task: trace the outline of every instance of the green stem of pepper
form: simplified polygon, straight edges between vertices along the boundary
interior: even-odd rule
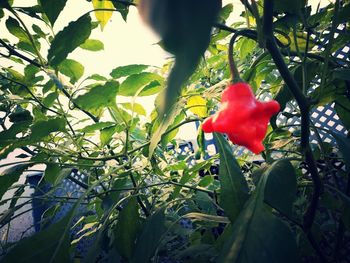
[[[242,82],[242,80],[240,77],[240,75],[235,62],[234,60],[233,53],[234,53],[233,46],[238,36],[240,36],[240,31],[238,31],[234,33],[234,34],[231,38],[230,42],[229,43],[228,58],[230,70],[231,76],[231,82],[234,83]]]

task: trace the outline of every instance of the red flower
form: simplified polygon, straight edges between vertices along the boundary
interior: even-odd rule
[[[264,147],[262,143],[266,133],[268,123],[271,117],[279,112],[280,106],[278,102],[274,100],[267,102],[258,101],[255,97],[250,86],[246,83],[241,82],[239,83],[231,84],[222,92],[221,106],[218,112],[205,120],[202,126],[202,130],[207,133],[214,132],[226,133],[232,142],[238,145],[244,146],[256,154],[257,154],[264,150]]]

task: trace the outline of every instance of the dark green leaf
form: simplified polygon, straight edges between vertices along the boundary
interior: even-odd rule
[[[31,133],[30,138],[34,140],[42,139],[43,138],[49,135],[50,133],[59,131],[64,132],[65,130],[65,123],[66,125],[65,119],[61,118],[51,118],[53,119],[46,120],[42,120],[38,121],[35,123],[30,127],[31,131]]]
[[[149,67],[147,66],[149,65],[135,64],[133,65],[121,66],[114,69],[112,71],[110,74],[112,77],[118,79],[116,78],[125,77],[131,75],[140,73]]]
[[[232,150],[228,142],[222,135],[218,133],[214,133],[214,137],[219,151],[220,157],[220,164],[219,175],[221,186],[220,204],[224,209],[226,215],[227,215],[231,222],[234,222],[242,209],[248,197],[248,186],[240,167],[238,163],[232,154]]]
[[[221,20],[226,21],[232,12],[233,10],[233,4],[228,4],[223,7],[222,8],[219,15],[220,19],[223,19]]]
[[[118,125],[114,125],[116,126],[111,126],[100,130],[100,139],[102,146],[107,145],[111,140],[113,135],[117,132],[121,132],[122,130],[122,126]]]
[[[97,130],[101,130],[108,127],[115,126],[115,123],[113,122],[98,122],[100,123],[95,123],[91,125],[89,125],[85,127],[80,130],[82,132],[88,133],[93,132]]]
[[[288,13],[297,14],[298,11],[305,6],[306,2],[306,0],[277,0],[279,1],[275,1],[274,7],[274,11],[277,12],[281,13],[284,12]]]
[[[46,107],[50,108],[54,103],[58,97],[58,92],[55,91],[55,92],[50,93],[44,98],[42,102]]]
[[[147,218],[147,221],[143,225],[140,235],[137,240],[134,250],[135,252],[132,257],[130,261],[131,263],[135,263],[148,262],[155,252],[166,230],[165,223],[165,216],[164,209],[160,209],[155,213],[151,216]]]
[[[44,173],[44,177],[45,181],[54,185],[57,178],[61,170],[59,164],[54,163],[52,164],[47,164],[46,169]]]
[[[350,130],[350,100],[345,96],[340,96],[335,102],[335,109],[341,121],[348,130]]]
[[[16,36],[19,40],[30,44],[31,43],[28,36],[25,31],[23,28],[22,30],[22,28],[17,20],[11,17],[9,17],[6,21],[6,26],[8,30],[12,35]]]
[[[349,3],[345,4],[344,2],[344,5],[339,11],[337,18],[337,22],[340,23],[344,23],[349,21],[350,5]]]
[[[339,150],[341,153],[344,159],[344,162],[346,166],[347,171],[350,171],[350,138],[348,138],[341,134],[334,132],[332,132],[332,135],[335,139],[339,148]]]
[[[272,165],[264,174],[259,183],[253,195],[251,196],[243,210],[233,225],[231,236],[224,246],[217,261],[219,263],[233,263],[237,262],[244,263],[251,263],[256,262],[265,263],[278,263],[282,262],[291,263],[299,262],[296,242],[290,228],[278,218],[274,216],[268,206],[263,203],[265,187],[269,174],[273,173],[276,166]]]
[[[341,68],[343,69],[337,69],[333,71],[333,77],[337,79],[348,80],[350,80],[350,69],[345,69]]]
[[[114,2],[112,2],[117,11],[120,12],[121,15],[124,20],[125,21],[126,21],[129,10],[129,7],[126,5],[122,3]]]
[[[93,51],[100,51],[104,49],[104,43],[99,40],[93,39],[87,39],[84,43],[80,45],[81,48],[86,50]]]
[[[58,67],[59,71],[70,78],[70,82],[73,84],[78,80],[81,78],[84,73],[84,66],[77,61],[70,59],[66,59],[58,65]]]
[[[0,200],[4,194],[5,194],[9,187],[11,187],[14,183],[18,181],[21,175],[28,167],[32,165],[33,164],[24,163],[26,164],[19,164],[11,167],[5,170],[0,173]]]
[[[14,112],[9,115],[9,120],[13,123],[24,122],[31,121],[33,118],[28,110],[19,110]]]
[[[62,62],[67,56],[70,53],[74,50],[80,45],[84,43],[89,37],[91,33],[91,19],[89,15],[83,15],[78,20],[68,23],[70,24],[57,34],[52,42],[51,46],[48,53],[48,59],[52,66],[56,66]]]
[[[56,223],[51,225],[47,228],[39,232],[28,238],[25,238],[19,241],[17,245],[7,253],[5,257],[2,260],[3,263],[11,263],[15,262],[19,263],[46,262],[58,263],[65,262],[70,262],[71,258],[69,254],[70,250],[70,238],[67,229],[70,228],[66,226],[71,222],[72,213],[70,212],[66,216]],[[24,256],[18,256],[20,255],[26,255]]]
[[[32,28],[33,30],[36,34],[42,38],[46,38],[46,35],[41,29],[38,25],[34,24],[33,23]]]
[[[138,208],[138,204],[136,198],[132,197],[127,204],[119,214],[117,223],[115,229],[115,244],[120,255],[130,260],[133,254],[136,238],[138,234],[139,230],[141,226],[141,222],[139,213]]]
[[[88,110],[93,109],[97,109],[111,105],[115,104],[116,97],[118,90],[119,86],[118,82],[112,81],[110,81],[105,83],[105,85],[99,85],[92,88],[86,93],[77,97],[75,101],[78,105],[84,109]]]
[[[60,13],[62,11],[66,4],[67,0],[40,0],[40,5],[41,5],[51,24],[53,26]]]
[[[153,73],[146,72],[142,72],[142,73],[131,75],[123,82],[121,83],[118,95],[127,96],[135,96],[142,95],[142,91],[145,86],[150,83],[156,81],[161,84],[165,81],[164,80],[160,75]],[[158,93],[160,89],[156,89],[153,93],[149,93],[146,95],[152,95]]]
[[[296,176],[294,168],[289,161],[285,160],[281,160],[274,163],[274,167],[269,174],[268,179],[266,183],[264,196],[265,198],[265,202],[285,215],[292,217],[292,211],[293,203],[296,199],[297,185]]]

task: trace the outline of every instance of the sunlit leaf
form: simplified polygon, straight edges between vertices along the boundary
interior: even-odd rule
[[[114,69],[112,71],[110,74],[112,77],[117,79],[118,78],[136,74],[140,73],[149,67],[148,65],[136,64],[133,65],[121,66]]]
[[[97,109],[101,107],[106,107],[115,103],[115,101],[119,86],[118,82],[112,81],[110,81],[105,83],[105,85],[98,85],[92,88],[86,93],[77,97],[75,101],[78,105],[87,110],[93,109]]]
[[[82,77],[84,73],[84,66],[77,61],[72,59],[66,59],[58,65],[58,67],[59,71],[70,78],[70,82],[74,84],[74,83]]]
[[[192,112],[200,117],[206,117],[207,115],[207,109],[206,105],[207,101],[201,96],[199,95],[195,95],[197,96],[191,96],[187,101],[187,106],[191,112]]]
[[[100,11],[95,11],[95,15],[97,20],[99,21],[101,26],[101,30],[103,30],[105,26],[113,15],[113,11],[102,10]],[[92,0],[92,2],[94,9],[115,9],[113,4],[112,1],[102,0]]]
[[[99,40],[93,39],[87,39],[84,43],[79,46],[82,48],[91,51],[100,51],[104,49],[104,43]]]
[[[52,66],[56,66],[62,62],[68,55],[70,53],[86,41],[89,37],[91,33],[91,19],[89,15],[83,15],[77,20],[72,22],[56,35],[51,44],[51,46],[48,52],[48,60]]]
[[[131,75],[124,80],[121,84],[119,90],[118,95],[127,96],[133,96],[137,95],[142,96],[145,94],[148,95],[152,95],[158,93],[161,89],[161,84],[164,83],[164,79],[159,75],[154,73],[146,72],[141,72],[143,73],[135,74]],[[146,94],[147,89],[143,94],[141,90],[146,89],[147,85],[154,82],[156,82],[160,84],[155,87],[160,87],[155,89],[154,88],[153,92],[148,91]]]
[[[142,105],[137,103],[121,103],[121,104],[125,109],[130,110],[140,115],[146,116],[146,111]]]

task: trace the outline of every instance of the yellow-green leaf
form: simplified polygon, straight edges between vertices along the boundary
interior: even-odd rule
[[[95,15],[97,20],[99,21],[101,26],[101,30],[103,30],[106,24],[107,24],[111,17],[113,13],[113,11],[95,11]],[[92,0],[92,2],[94,9],[115,9],[113,4],[112,1],[98,0]]]
[[[200,117],[206,117],[207,115],[207,109],[206,105],[207,101],[205,99],[198,95],[197,95],[189,98],[187,102],[187,106],[191,112],[199,116]]]

